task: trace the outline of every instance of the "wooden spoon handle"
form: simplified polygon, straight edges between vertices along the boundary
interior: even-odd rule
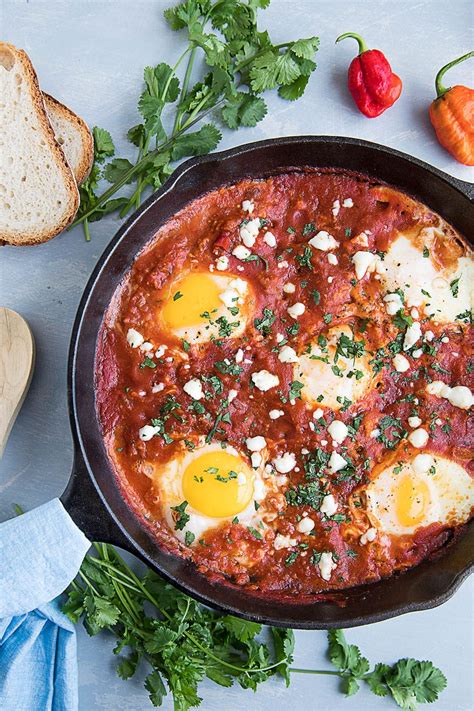
[[[26,321],[17,313],[4,307],[0,307],[0,459],[3,453],[9,434],[26,395],[32,378],[35,356],[35,347],[33,335]]]

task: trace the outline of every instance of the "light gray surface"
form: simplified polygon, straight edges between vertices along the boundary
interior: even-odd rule
[[[304,98],[293,105],[270,97],[268,117],[257,127],[233,133],[225,129],[221,148],[267,137],[303,133],[352,135],[383,143],[411,153],[460,178],[473,180],[472,170],[458,164],[437,145],[426,111],[433,94],[433,81],[437,67],[471,49],[473,17],[470,0],[380,2],[370,1],[344,2],[333,0],[274,0],[269,10],[261,13],[261,25],[269,29],[275,41],[316,34],[322,38],[317,68]],[[37,366],[31,389],[12,433],[1,466],[0,495],[0,519],[10,518],[14,501],[29,509],[61,493],[71,470],[72,447],[66,402],[66,358],[74,315],[85,283],[97,260],[118,227],[119,222],[110,217],[92,226],[93,242],[86,244],[79,228],[44,245],[29,249],[2,248],[0,256],[0,303],[19,311],[31,324],[37,343]],[[120,154],[134,156],[124,138],[125,130],[137,122],[136,104],[144,65],[176,59],[184,40],[165,26],[161,11],[169,2],[104,2],[19,0],[0,3],[1,38],[24,48],[34,62],[42,87],[82,115],[90,123],[110,129]],[[404,655],[430,659],[446,672],[450,685],[434,708],[445,711],[466,711],[474,705],[472,674],[473,638],[472,578],[443,607],[348,632],[351,641],[359,643],[371,661],[392,661]],[[256,695],[238,689],[224,690],[210,683],[202,685],[203,709],[233,711],[247,704],[256,711],[282,710],[286,706],[324,711],[395,708],[391,702],[363,692],[347,701],[337,691],[337,682],[327,677],[297,676],[288,691],[278,679],[264,685]],[[384,49],[404,82],[403,94],[396,106],[372,122],[356,112],[345,88],[346,68],[357,47],[349,41],[334,47],[335,36],[349,30],[360,31],[370,45]],[[139,711],[151,708],[139,681],[124,682],[115,677],[112,641],[105,636],[91,639],[79,630],[80,711]],[[324,666],[325,636],[324,632],[298,632],[297,637],[296,667]],[[451,72],[450,82],[473,84],[472,63]],[[169,699],[164,708],[173,708]]]

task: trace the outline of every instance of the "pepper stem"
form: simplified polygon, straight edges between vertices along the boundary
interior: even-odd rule
[[[339,36],[336,40],[336,43],[344,39],[348,38],[352,38],[356,40],[358,44],[359,48],[359,55],[368,50],[368,48],[364,40],[356,33],[349,32]]]
[[[445,73],[451,68],[456,65],[474,56],[474,51],[472,51],[450,62],[441,68],[436,75],[435,84],[437,94],[437,98],[439,98],[449,91],[451,87],[446,88],[442,83],[443,78]]]

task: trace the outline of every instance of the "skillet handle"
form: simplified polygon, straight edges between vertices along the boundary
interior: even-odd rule
[[[74,460],[72,472],[66,488],[60,499],[65,508],[73,520],[90,541],[109,543],[116,545],[125,550],[133,553],[133,548],[122,531],[112,517],[90,477],[82,455],[76,450],[74,456]]]

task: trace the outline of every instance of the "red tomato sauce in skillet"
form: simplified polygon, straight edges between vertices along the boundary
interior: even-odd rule
[[[472,514],[473,428],[469,396],[473,389],[474,346],[470,314],[461,308],[450,321],[430,311],[430,296],[413,307],[409,302],[410,283],[391,291],[385,274],[392,245],[402,234],[448,283],[445,306],[464,299],[466,274],[459,271],[470,253],[458,234],[434,212],[402,193],[359,176],[332,171],[293,173],[226,186],[194,201],[161,228],[133,264],[106,315],[97,348],[96,369],[97,408],[104,439],[125,498],[162,547],[192,560],[200,571],[215,580],[236,584],[263,594],[299,596],[356,586],[414,566],[446,544]],[[259,482],[260,494],[241,515],[213,517],[194,510],[181,494],[183,467],[206,446],[234,450]],[[163,315],[170,302],[181,319],[176,283],[191,273],[221,279],[216,288],[234,294],[236,279],[245,282],[246,294],[234,298],[223,319],[210,313],[204,326],[212,337],[186,338],[166,326]],[[444,506],[446,460],[457,472],[453,507]],[[393,490],[370,489],[388,467]],[[330,395],[333,379],[339,377],[353,397]],[[277,384],[261,390],[252,375],[267,372],[262,380]],[[407,475],[417,493],[401,493]],[[223,492],[232,485],[233,474],[220,479]],[[389,314],[387,293],[400,308]],[[329,385],[322,398],[310,394]]]

